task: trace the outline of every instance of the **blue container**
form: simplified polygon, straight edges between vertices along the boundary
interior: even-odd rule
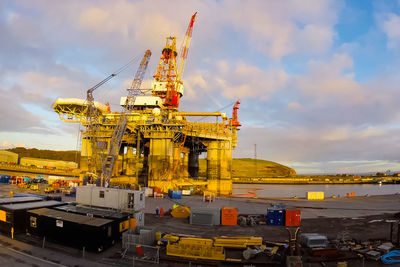
[[[175,199],[182,199],[182,191],[173,191],[172,193],[172,197],[170,198]]]
[[[283,226],[285,222],[285,211],[281,209],[268,209],[267,214],[267,225],[278,226]]]
[[[172,199],[182,199],[182,191],[176,191],[169,189],[168,192],[168,196]]]
[[[9,183],[10,179],[10,177],[4,177],[4,176],[0,178],[0,183]]]

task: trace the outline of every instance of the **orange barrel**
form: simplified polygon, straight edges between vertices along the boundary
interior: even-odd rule
[[[163,208],[160,208],[160,217],[163,217],[164,213],[164,212]]]

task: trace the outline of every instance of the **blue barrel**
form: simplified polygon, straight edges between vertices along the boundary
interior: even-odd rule
[[[159,216],[159,211],[160,211],[158,207],[157,207],[155,211],[156,216]]]

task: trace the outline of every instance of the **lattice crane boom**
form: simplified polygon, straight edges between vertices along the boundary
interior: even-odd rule
[[[193,27],[197,15],[197,11],[196,13],[192,15],[190,22],[186,31],[184,42],[180,52],[181,60],[181,62],[178,73],[177,74],[176,81],[177,83],[181,83],[181,80],[180,80],[183,73],[184,65],[186,61],[188,53],[192,35]]]
[[[176,47],[176,37],[171,36],[167,38],[166,44],[162,52],[156,74],[153,76],[155,79],[153,90],[153,96],[158,96],[162,98],[164,108],[176,110],[179,108],[179,100],[183,93],[183,83],[181,79],[190,44],[194,23],[197,15],[197,11],[191,18],[190,22],[186,31],[184,41],[181,48],[179,57],[181,58],[179,68],[177,65],[177,57],[178,55]]]
[[[113,169],[121,147],[122,139],[126,130],[127,124],[127,116],[126,116],[129,112],[130,107],[134,106],[135,99],[140,93],[140,87],[151,56],[151,51],[147,49],[134,78],[131,86],[128,90],[128,95],[127,99],[120,116],[112,137],[110,142],[109,149],[102,167],[102,184],[104,187],[108,187],[110,179],[112,175]],[[99,179],[97,183],[99,184]]]

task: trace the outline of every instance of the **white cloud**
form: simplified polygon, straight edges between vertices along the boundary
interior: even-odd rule
[[[300,103],[296,102],[291,102],[287,104],[288,108],[289,109],[295,111],[301,111],[305,109],[303,107]]]
[[[386,16],[386,18],[382,23],[383,30],[387,36],[388,38],[388,47],[391,48],[398,48],[400,44],[400,16],[399,16],[395,14],[391,13]]]
[[[309,68],[307,75],[298,76],[296,83],[302,92],[320,103],[320,105],[326,105],[326,102],[332,102],[334,99],[338,105],[352,106],[356,105],[365,104],[369,101],[368,94],[361,84],[355,81],[353,73],[346,73],[346,70],[353,67],[353,60],[348,54],[335,54],[330,61],[312,61],[308,64]]]
[[[27,146],[23,143],[19,143],[21,142],[13,144],[7,141],[3,141],[0,146],[0,149],[8,149],[18,147],[25,147]]]
[[[228,64],[225,62],[219,62],[216,69],[222,72],[213,73],[216,81],[215,90],[221,90],[223,96],[228,99],[247,98],[259,98],[263,100],[267,100],[270,94],[276,91],[283,89],[286,85],[289,79],[289,77],[283,69],[263,70],[255,66],[241,62]]]
[[[337,21],[337,15],[341,7],[341,1],[302,1],[294,0],[292,1],[263,1],[253,2],[253,5],[244,5],[239,1],[226,1],[226,20],[249,37],[249,43],[263,53],[269,57],[278,60],[282,57],[296,52],[319,53],[328,51],[332,44],[334,33],[333,28]]]

